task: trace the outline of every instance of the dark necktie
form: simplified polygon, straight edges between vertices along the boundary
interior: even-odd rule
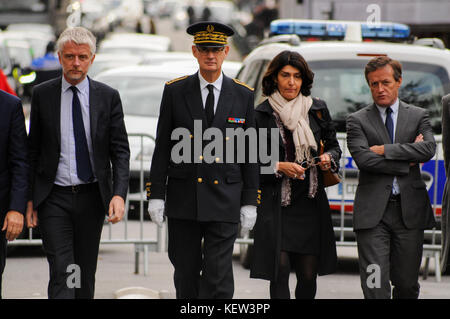
[[[214,117],[214,94],[213,89],[214,91],[214,86],[210,84],[208,84],[207,87],[209,91],[206,101],[205,110],[208,126],[209,127],[211,127]]]
[[[389,134],[391,141],[392,144],[394,141],[394,126],[392,116],[392,109],[389,107],[387,107],[386,112],[386,118],[385,125]]]
[[[90,161],[89,154],[83,120],[81,109],[81,105],[77,93],[78,89],[74,86],[70,87],[73,92],[72,108],[73,126],[75,143],[76,157],[77,174],[80,180],[87,182],[91,181],[93,177],[93,173]]]

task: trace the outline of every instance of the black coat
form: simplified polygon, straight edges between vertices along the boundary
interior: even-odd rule
[[[3,220],[7,212],[13,210],[25,214],[27,198],[28,184],[27,142],[26,137],[25,121],[22,106],[20,99],[1,90],[0,91],[0,192],[0,217],[2,227],[3,225]]]
[[[214,119],[211,127],[220,130],[223,139],[217,142],[222,143],[224,152],[222,156],[218,155],[212,163],[206,163],[202,156],[204,148],[211,141],[202,141],[202,136],[207,126],[206,118],[203,108],[198,73],[170,81],[165,85],[158,124],[156,142],[150,173],[149,199],[161,199],[166,200],[166,216],[173,218],[203,221],[226,222],[238,223],[240,216],[240,207],[244,205],[256,205],[258,182],[258,162],[250,163],[227,162],[227,144],[232,142],[233,138],[228,138],[226,130],[239,128],[246,129],[255,127],[254,113],[254,101],[253,92],[245,85],[231,79],[224,75],[221,91]],[[189,146],[191,154],[190,160],[178,162],[174,161],[171,154],[173,147],[182,141],[172,139],[172,134],[176,128],[186,133],[191,142]],[[194,123],[196,119],[201,125],[201,130],[196,133]],[[202,150],[196,150],[193,145],[200,140]],[[232,121],[234,119],[246,119],[240,123]],[[232,150],[236,153],[237,142]]]
[[[89,79],[89,101],[90,123],[94,162],[93,169],[98,181],[103,204],[106,214],[112,196],[118,195],[125,199],[127,194],[129,179],[129,159],[130,155],[128,138],[124,122],[121,100],[118,91],[102,83]],[[29,143],[31,174],[31,183],[33,204],[36,209],[49,195],[54,184],[60,157],[61,137],[61,94],[62,78],[58,77],[34,87],[31,105]]]
[[[278,268],[281,243],[281,186],[282,178],[278,178],[273,174],[264,174],[260,176],[261,203],[258,209],[258,216],[254,231],[254,250],[250,277],[275,281]],[[327,195],[323,186],[322,170],[318,169],[318,178],[319,186],[315,199],[319,208],[320,224],[321,244],[320,242],[319,275],[329,274],[335,271],[337,262],[336,246]],[[309,112],[310,126],[318,146],[321,139],[325,145],[324,151],[331,154],[338,165],[341,153],[334,128],[325,102],[315,98]],[[272,108],[267,100],[256,107],[256,118],[257,128],[277,128]],[[285,155],[284,144],[279,136],[279,161],[284,161]],[[322,120],[317,115],[318,109],[322,114]]]

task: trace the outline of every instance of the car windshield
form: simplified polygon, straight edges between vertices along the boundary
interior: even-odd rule
[[[333,119],[337,124],[337,130],[341,132],[345,132],[345,120],[347,115],[360,109],[372,101],[371,94],[364,76],[364,70],[366,61],[344,60],[331,60],[327,61],[318,61],[310,62],[309,65],[315,74],[312,95],[320,98],[326,101]],[[403,81],[399,93],[399,98],[408,103],[427,109],[429,112],[430,121],[434,132],[437,134],[441,133],[441,117],[440,113],[441,105],[441,99],[444,94],[450,91],[450,85],[449,76],[444,68],[433,64],[402,62],[402,66],[403,70],[402,75]]]
[[[121,97],[123,109],[125,115],[131,115],[153,117],[158,117],[161,100],[165,82],[168,79],[158,78],[141,77],[131,76],[105,76],[98,79],[100,81],[118,90]]]

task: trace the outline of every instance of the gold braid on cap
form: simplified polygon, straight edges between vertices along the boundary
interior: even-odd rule
[[[208,25],[206,31],[200,31],[195,33],[194,38],[194,44],[209,43],[214,43],[223,45],[227,44],[227,36],[225,33],[221,32],[214,31],[214,27],[212,25]]]

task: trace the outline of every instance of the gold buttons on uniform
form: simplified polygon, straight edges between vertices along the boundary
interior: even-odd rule
[[[220,160],[220,158],[218,157],[216,157],[215,160],[218,164]]]
[[[203,179],[202,181],[202,178],[198,178],[197,182],[198,180],[198,183],[202,183]]]
[[[149,199],[151,194],[151,182],[147,182],[146,185],[146,198]]]
[[[231,138],[227,136],[225,139],[227,141]]]
[[[194,137],[191,133],[190,138],[192,139]]]
[[[199,157],[200,160],[203,160],[204,157],[201,155]]]

